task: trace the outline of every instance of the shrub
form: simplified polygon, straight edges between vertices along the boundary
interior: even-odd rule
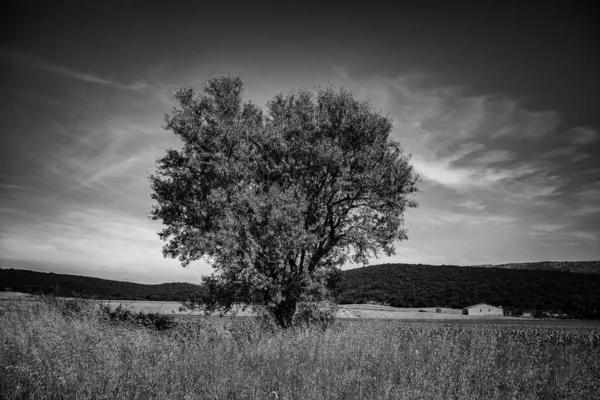
[[[331,326],[335,320],[335,316],[338,310],[337,304],[329,301],[324,301],[320,302],[303,302],[298,304],[296,312],[293,319],[293,324],[296,326],[316,326],[321,328],[324,330]]]
[[[173,316],[153,313],[134,312],[128,309],[121,304],[114,309],[110,308],[110,304],[100,304],[100,312],[107,318],[112,321],[116,321],[129,323],[161,331],[171,329],[178,325]]]

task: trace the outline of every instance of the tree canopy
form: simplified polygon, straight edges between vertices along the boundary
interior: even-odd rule
[[[227,310],[238,303],[260,305],[283,327],[291,325],[298,303],[323,301],[329,298],[340,266],[349,261],[367,263],[369,257],[394,253],[396,241],[407,239],[402,217],[406,209],[417,205],[413,195],[417,192],[418,178],[398,141],[391,140],[392,120],[372,111],[369,102],[359,102],[347,91],[329,86],[310,92],[300,89],[287,95],[279,94],[268,102],[266,116],[256,105],[242,102],[243,83],[240,77],[211,77],[205,84],[203,94],[197,94],[194,87],[179,87],[174,95],[180,106],[165,117],[166,127],[182,140],[181,150],[170,149],[157,163],[156,173],[149,177],[154,201],[150,218],[162,221],[165,226],[159,236],[166,242],[162,253],[167,257],[178,258],[184,267],[193,260],[208,259],[215,271],[203,280],[210,291],[204,305],[209,310]]]

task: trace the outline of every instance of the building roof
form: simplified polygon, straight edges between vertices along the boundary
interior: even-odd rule
[[[483,303],[478,303],[478,304],[470,306],[463,308],[463,310],[465,309],[469,309],[478,307],[483,306],[492,307],[501,309],[503,307],[494,306],[489,304]]]

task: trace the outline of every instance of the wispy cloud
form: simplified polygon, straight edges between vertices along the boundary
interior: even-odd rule
[[[76,70],[69,67],[45,60],[33,54],[0,48],[0,57],[6,58],[28,66],[66,77],[84,82],[111,86],[116,88],[132,90],[141,90],[146,88],[147,84],[141,81],[136,82],[129,84],[123,84],[111,79],[98,76],[94,74]]]
[[[418,156],[413,156],[412,163],[415,168],[421,176],[431,181],[442,185],[455,186],[463,186],[476,183],[471,178],[471,171],[466,169],[456,168],[450,168],[450,162],[447,160],[432,160],[428,161]]]
[[[596,181],[594,184],[587,186],[577,193],[576,196],[583,202],[587,204],[600,204],[600,181]]]
[[[585,230],[574,230],[566,233],[567,236],[570,236],[576,239],[586,241],[597,244],[600,239],[600,235],[599,233],[595,231]]]
[[[27,190],[28,188],[24,186],[11,184],[0,184],[0,190],[15,190],[19,191],[23,190]]]
[[[577,148],[574,146],[565,146],[563,147],[558,147],[544,154],[544,157],[550,158],[554,157],[567,156],[571,156],[577,153]]]
[[[588,145],[593,143],[599,140],[600,136],[597,131],[590,127],[582,126],[578,126],[568,131],[564,134],[569,142],[574,145]]]
[[[539,223],[532,225],[529,229],[528,234],[538,240],[546,242],[563,244],[564,243],[586,243],[597,243],[600,236],[599,232],[594,230],[574,228],[568,224]]]
[[[556,232],[559,232],[565,229],[567,227],[563,224],[538,223],[531,226],[529,231],[530,235],[537,236],[552,234]]]
[[[482,237],[471,236],[471,231],[498,237],[498,229],[502,229],[508,247],[520,249],[520,254],[532,256],[538,247],[553,243],[551,252],[544,246],[545,254],[565,255],[578,251],[582,254],[598,254],[592,240],[599,233],[583,218],[571,218],[568,224],[555,218],[596,216],[596,203],[600,203],[600,189],[590,184],[600,173],[592,155],[597,143],[597,131],[590,127],[579,127],[560,132],[561,116],[554,110],[531,110],[517,98],[501,94],[470,94],[459,86],[432,86],[423,74],[407,74],[396,77],[377,75],[354,77],[344,71],[336,83],[347,88],[361,99],[370,99],[374,108],[394,117],[394,135],[412,156],[411,162],[424,181],[425,188],[421,208],[410,216],[416,239],[427,238],[438,245],[442,239],[452,241],[457,228],[475,243],[489,243]],[[465,212],[451,209],[449,205],[462,208]],[[438,234],[430,234],[433,228]],[[562,248],[568,243],[569,249]]]
[[[76,189],[82,186],[99,190],[107,187],[105,180],[114,177],[120,177],[135,166],[136,163],[140,162],[140,156],[136,155],[114,160],[114,162],[107,162],[106,159],[100,160],[97,166],[89,172],[83,174],[83,176],[79,177],[79,182],[75,185],[69,188],[68,190]]]
[[[517,99],[504,95],[468,95],[461,87],[424,85],[425,76],[418,74],[404,75],[395,78],[373,75],[354,80],[347,74],[342,74],[341,84],[364,98],[371,98],[376,107],[396,118],[395,134],[412,154],[414,167],[428,181],[462,192],[476,190],[491,190],[497,198],[504,198],[510,201],[526,200],[533,206],[533,201],[556,196],[569,179],[565,175],[564,163],[578,163],[589,158],[585,151],[577,148],[575,144],[589,143],[596,139],[596,132],[590,128],[577,127],[567,135],[556,135],[561,118],[558,113],[550,110],[534,111],[528,109]]]
[[[183,276],[188,279],[194,276],[198,282],[201,274],[207,274],[211,269],[205,262],[194,263],[190,269],[184,270],[179,264],[177,260],[163,259],[161,253],[161,242],[157,235],[157,224],[151,221],[143,214],[133,216],[112,210],[71,205],[72,209],[62,213],[59,218],[48,220],[33,220],[6,227],[5,234],[0,239],[0,251],[5,259],[22,259],[79,265],[79,273],[95,275],[105,275],[111,271],[117,271],[125,265],[130,272],[138,272],[139,280],[144,281],[149,276],[160,273],[163,283],[166,276],[171,276],[171,280],[176,280]]]
[[[490,164],[501,163],[513,160],[515,158],[515,154],[513,152],[505,150],[490,150],[472,160],[474,163],[486,165]]]
[[[480,162],[475,165],[455,166],[452,157],[426,160],[415,155],[412,161],[416,169],[424,178],[441,185],[462,191],[478,188],[504,193],[507,197],[513,197],[520,194],[527,198],[532,199],[534,193],[540,196],[553,194],[563,183],[559,182],[558,178],[548,174],[543,163],[535,162],[520,162],[504,167],[488,166]],[[515,192],[515,190],[522,190],[522,192]]]
[[[422,222],[433,225],[441,225],[454,224],[470,226],[489,225],[497,225],[510,226],[517,222],[515,218],[507,216],[488,213],[469,213],[469,214],[438,209],[429,209],[420,215],[414,216],[414,218],[418,218],[420,222]],[[481,211],[482,209],[478,208],[479,204],[469,204],[474,205],[474,209]]]
[[[485,208],[482,201],[477,201],[467,200],[459,204],[459,206],[471,209],[480,210],[486,209]]]
[[[596,204],[588,204],[576,208],[566,213],[570,216],[582,217],[586,217],[595,214],[599,214],[600,216],[600,205]]]
[[[594,128],[583,126],[579,126],[568,130],[558,135],[552,135],[545,138],[545,141],[553,147],[551,150],[541,154],[542,158],[555,159],[559,162],[579,163],[590,158],[594,152],[594,146],[599,140],[600,136]]]

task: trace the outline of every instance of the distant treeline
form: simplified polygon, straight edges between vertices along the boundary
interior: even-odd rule
[[[484,265],[473,265],[472,267],[494,268],[513,269],[541,270],[558,271],[566,271],[578,273],[591,273],[600,274],[600,261],[543,261],[541,262],[511,263],[507,264],[493,265],[488,264]]]
[[[509,311],[517,314],[524,310],[551,313],[564,313],[581,318],[598,318],[600,309],[600,274],[584,274],[561,271],[531,270],[518,270],[494,268],[400,264],[385,264],[343,271],[339,299],[340,304],[364,303],[372,301],[398,307],[440,307],[461,308],[483,302],[500,306]]]
[[[383,264],[348,270],[341,272],[338,287],[338,301],[342,304],[351,304],[373,302],[387,304],[396,307],[438,307],[461,308],[483,302],[503,307],[508,313],[517,315],[523,311],[544,312],[549,314],[562,313],[581,318],[600,318],[600,274],[584,274],[560,271],[449,266],[441,266],[402,264]],[[170,283],[150,285],[80,276],[13,269],[0,269],[1,290],[9,289],[14,291],[100,299],[129,300],[184,301],[207,293],[202,286],[185,283]]]
[[[188,283],[170,283],[151,285],[102,279],[90,277],[62,274],[48,273],[14,269],[0,269],[1,290],[9,289],[13,291],[38,294],[50,294],[62,296],[104,299],[109,300],[142,300],[165,301],[182,301],[203,294],[204,290],[201,286]]]

